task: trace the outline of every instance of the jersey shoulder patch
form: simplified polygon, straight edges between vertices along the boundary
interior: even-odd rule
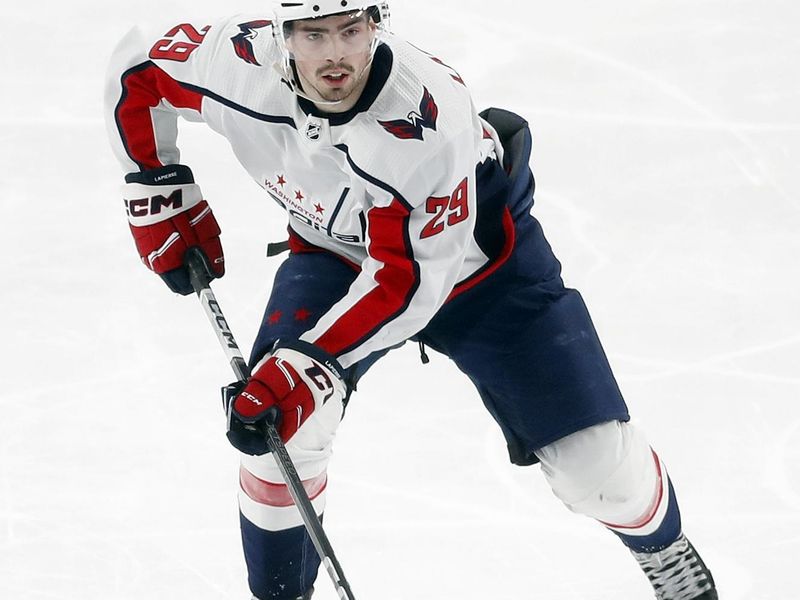
[[[259,19],[238,24],[239,29],[239,33],[230,38],[237,56],[247,63],[257,66],[262,66],[258,60],[254,49],[253,42],[262,32],[259,30],[272,26],[272,20]]]
[[[405,119],[401,119],[384,121],[378,120],[379,124],[389,133],[402,140],[406,140],[415,139],[420,141],[424,140],[424,129],[436,131],[439,109],[434,98],[427,88],[423,88],[422,98],[419,105],[419,110],[410,112]]]

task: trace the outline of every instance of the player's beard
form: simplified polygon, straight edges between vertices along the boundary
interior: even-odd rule
[[[344,63],[340,63],[332,67],[328,66],[320,67],[315,71],[313,81],[309,81],[307,77],[303,76],[304,83],[312,88],[318,97],[325,102],[337,103],[345,101],[352,96],[354,92],[360,92],[363,88],[365,84],[371,61],[369,61],[358,71],[351,65]],[[341,87],[331,87],[327,85],[323,79],[325,75],[334,72],[343,72],[347,74],[347,79]]]

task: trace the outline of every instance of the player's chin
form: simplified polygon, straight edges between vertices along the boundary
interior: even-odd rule
[[[338,87],[334,88],[324,87],[318,90],[320,93],[324,100],[331,102],[341,101],[347,98],[353,91],[353,86],[348,86],[345,88]]]

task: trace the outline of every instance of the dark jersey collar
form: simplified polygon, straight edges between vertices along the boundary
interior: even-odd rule
[[[327,119],[332,127],[345,124],[352,120],[356,115],[369,109],[382,90],[391,72],[393,61],[393,53],[387,45],[382,43],[376,49],[367,83],[360,97],[355,105],[347,111],[342,113],[332,113],[321,110],[309,100],[298,96],[299,105],[305,114]]]

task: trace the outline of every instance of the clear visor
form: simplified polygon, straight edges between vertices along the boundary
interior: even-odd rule
[[[353,12],[313,19],[307,19],[288,22],[284,25],[284,42],[290,58],[299,61],[331,61],[335,63],[352,56],[363,55],[372,51],[377,36],[377,27],[366,11],[361,10]]]

